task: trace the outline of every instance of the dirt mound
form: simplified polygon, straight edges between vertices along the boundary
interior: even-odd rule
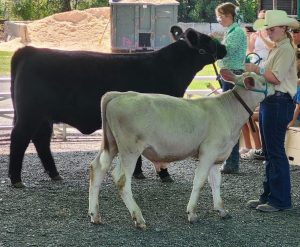
[[[68,50],[88,50],[110,52],[110,7],[103,7],[101,8],[94,8],[81,11],[77,10],[55,14],[37,21],[27,24],[27,40],[26,45],[29,45],[37,47],[44,47]],[[0,43],[0,50],[14,50],[25,45],[21,41],[20,39],[15,39],[11,41]]]

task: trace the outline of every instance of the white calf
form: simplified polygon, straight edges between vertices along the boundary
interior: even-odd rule
[[[119,154],[120,163],[113,170],[113,177],[122,198],[138,228],[145,228],[146,224],[139,207],[133,198],[131,187],[132,176],[137,159],[141,154],[154,163],[177,161],[192,156],[199,158],[199,164],[196,169],[192,192],[187,206],[188,220],[193,223],[197,218],[196,207],[199,196],[199,192],[208,177],[213,196],[214,209],[219,211],[221,217],[225,217],[227,213],[220,195],[221,175],[216,162],[226,160],[239,137],[241,128],[248,119],[249,114],[238,100],[235,92],[239,95],[252,111],[266,96],[275,93],[272,87],[268,89],[268,85],[263,78],[253,73],[245,73],[240,76],[236,76],[230,72],[224,70],[220,73],[226,80],[235,81],[236,85],[233,90],[214,97],[208,97],[191,100],[156,94],[143,94],[131,92],[122,93],[118,92],[111,92],[104,95],[101,103],[103,127],[103,139],[101,149],[99,153],[91,164],[90,171],[89,211],[92,223],[101,223],[98,200],[100,187],[104,177],[109,168],[114,157]]]

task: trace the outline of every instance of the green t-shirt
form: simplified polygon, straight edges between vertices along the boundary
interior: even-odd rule
[[[224,68],[232,70],[244,70],[244,66],[246,54],[247,44],[247,40],[246,35],[244,31],[237,23],[234,23],[228,27],[224,34],[224,38],[222,42],[226,47],[227,53],[227,54],[221,61],[220,59],[218,64],[220,68]]]

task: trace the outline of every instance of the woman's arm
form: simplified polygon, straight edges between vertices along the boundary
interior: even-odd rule
[[[295,123],[295,122],[298,117],[300,113],[300,104],[296,104],[296,107],[294,113],[293,118],[289,124],[288,123],[288,127],[293,127]]]
[[[255,42],[257,35],[256,33],[246,32],[247,38],[247,53],[252,53],[254,50]]]
[[[249,72],[255,72],[255,73],[260,75],[264,77],[269,83],[276,85],[278,85],[280,82],[270,70],[265,70],[263,67],[259,67],[258,65],[251,63],[246,63],[245,66],[245,70]]]
[[[265,45],[268,50],[269,48],[269,50],[273,48],[274,46],[274,42],[273,42],[264,36],[262,32],[264,31],[259,31],[258,34],[259,37],[261,38]]]

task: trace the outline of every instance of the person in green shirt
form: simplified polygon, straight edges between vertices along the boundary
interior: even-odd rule
[[[231,2],[227,2],[217,6],[215,10],[216,15],[218,23],[226,29],[222,43],[226,46],[227,54],[223,59],[218,61],[219,68],[229,69],[234,73],[238,75],[243,73],[244,69],[245,58],[247,46],[247,38],[244,30],[240,26],[238,22],[240,21],[239,8]],[[221,168],[221,173],[238,173],[239,169],[239,141],[234,147],[229,157],[223,164]],[[224,92],[229,90],[233,88],[234,84],[230,83],[226,81],[221,78],[222,90]]]

